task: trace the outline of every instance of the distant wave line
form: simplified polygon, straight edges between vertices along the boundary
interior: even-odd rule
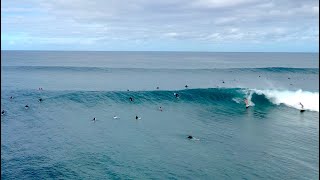
[[[141,71],[142,72],[151,71],[166,72],[175,71],[188,72],[188,71],[192,72],[196,71],[201,72],[199,71],[206,72],[262,72],[285,73],[302,73],[315,74],[319,74],[319,68],[300,68],[278,67],[272,67],[250,68],[207,68],[189,69],[185,69],[163,68],[126,68],[104,67],[92,67],[72,66],[2,66],[2,69],[7,70],[15,70],[34,71],[38,70],[55,71],[73,71],[90,72],[88,71],[95,72],[104,72],[127,71],[133,71],[137,72]]]

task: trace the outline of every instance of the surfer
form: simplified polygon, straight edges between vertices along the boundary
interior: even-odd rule
[[[160,108],[159,106],[159,110],[162,111],[163,111],[161,106]]]
[[[225,83],[223,80],[222,83]]]
[[[10,96],[10,99],[13,99],[13,96]]]
[[[3,110],[2,109],[1,115],[5,115],[5,111]]]
[[[187,137],[189,140],[194,140],[199,141],[201,139],[198,139],[190,135]]]
[[[301,102],[298,103],[301,105],[301,109],[300,112],[304,112],[304,110],[305,112],[304,107]]]
[[[133,98],[132,97],[128,98],[131,100],[129,101],[133,101]]]
[[[245,98],[244,101],[246,105],[246,109],[247,107],[248,109],[249,105],[247,98]]]
[[[185,88],[188,88],[188,85],[185,85]]]
[[[159,87],[156,87],[156,89],[159,89]]]
[[[138,120],[139,118],[140,117],[136,116],[135,119]]]
[[[25,109],[28,109],[30,107],[27,105],[25,105]]]
[[[96,119],[95,116],[92,121],[94,121],[95,123]]]
[[[179,94],[178,93],[174,93],[174,96],[177,98],[179,98]]]
[[[300,101],[299,105],[300,103],[302,110],[304,107]]]
[[[42,102],[42,98],[39,98],[39,102]]]

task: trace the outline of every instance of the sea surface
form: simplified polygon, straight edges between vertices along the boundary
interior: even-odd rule
[[[319,53],[207,53],[185,52],[108,52],[30,51],[1,51],[1,109],[6,112],[1,117],[1,179],[193,179],[319,179]],[[246,97],[251,107],[246,108],[244,101]],[[302,103],[305,111],[300,113]],[[195,137],[189,141],[188,135]],[[178,99],[173,93],[179,94]]]

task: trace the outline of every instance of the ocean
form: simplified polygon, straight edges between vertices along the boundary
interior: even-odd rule
[[[309,179],[319,179],[319,53],[228,53],[172,52],[92,52],[70,51],[1,51],[1,108],[5,113],[1,117],[1,179],[8,179]],[[248,100],[250,107],[246,108],[244,98]],[[305,111],[300,113],[301,106],[299,103],[303,104]]]

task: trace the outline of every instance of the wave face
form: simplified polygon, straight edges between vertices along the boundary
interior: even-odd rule
[[[129,100],[130,96],[134,98],[134,103],[139,104],[148,103],[173,102],[177,103],[179,102],[205,104],[222,104],[223,106],[227,106],[231,103],[244,104],[244,98],[248,98],[250,106],[261,106],[284,105],[297,109],[301,109],[300,102],[304,105],[304,109],[319,112],[319,93],[315,92],[301,91],[303,90],[293,91],[269,90],[234,88],[211,88],[207,89],[190,89],[174,91],[166,91],[162,90],[154,91],[48,91],[43,94],[46,98],[46,101],[60,102],[71,101],[86,105],[95,104],[101,102],[128,103],[133,103]],[[40,95],[38,91],[27,91],[19,95],[35,98]],[[174,93],[179,93],[179,98],[174,97]]]

